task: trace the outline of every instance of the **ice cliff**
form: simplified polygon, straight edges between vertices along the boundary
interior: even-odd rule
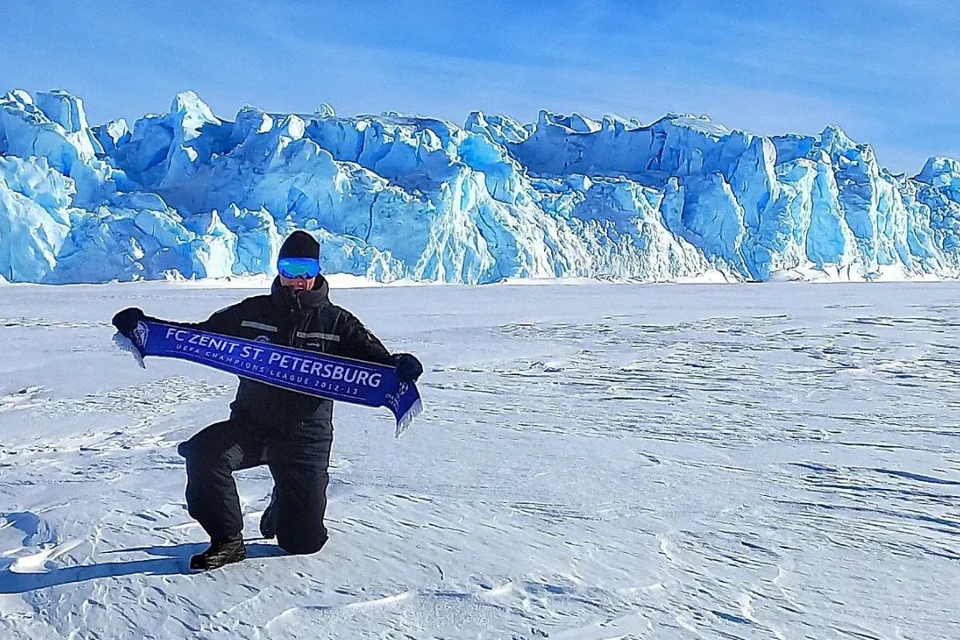
[[[35,94],[14,90],[0,100],[0,282],[75,283],[172,277],[199,278],[272,272],[281,237],[296,227],[312,231],[321,240],[323,271],[351,273],[387,282],[402,278],[483,284],[508,278],[603,277],[663,281],[720,273],[730,279],[764,281],[784,271],[858,278],[927,276],[955,278],[960,270],[960,161],[935,156],[913,177],[892,174],[879,165],[870,146],[855,143],[834,125],[814,137],[791,135],[764,137],[725,128],[702,117],[672,114],[648,125],[611,116],[599,120],[541,112],[536,123],[524,125],[508,117],[473,112],[462,127],[437,119],[390,114],[338,118],[328,106],[313,114],[276,114],[246,106],[230,121],[220,119],[192,91],[176,95],[168,113],[147,115],[130,126],[123,119],[91,127],[80,99],[61,91]]]

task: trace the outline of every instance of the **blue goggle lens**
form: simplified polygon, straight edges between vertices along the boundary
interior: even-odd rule
[[[280,274],[286,278],[314,278],[319,274],[320,270],[319,260],[311,258],[283,258],[278,261],[278,270]]]

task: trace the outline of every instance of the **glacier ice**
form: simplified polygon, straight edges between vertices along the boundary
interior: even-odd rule
[[[818,136],[789,135],[765,137],[726,128],[702,116],[670,114],[650,124],[614,116],[597,119],[541,111],[535,123],[525,124],[506,116],[473,112],[462,127],[434,118],[389,114],[340,117],[328,104],[313,113],[278,114],[247,106],[232,121],[221,119],[192,91],[176,95],[167,113],[145,115],[131,126],[121,119],[90,127],[81,99],[61,90],[34,94],[15,89],[0,100],[0,282],[67,283],[166,278],[197,278],[272,273],[281,238],[295,227],[312,231],[321,241],[323,269],[387,282],[403,278],[484,284],[510,278],[591,277],[667,281],[720,273],[728,279],[762,281],[782,272],[845,274],[849,277],[956,277],[960,271],[960,161],[934,156],[914,178],[893,174],[880,166],[870,146],[853,142],[839,127],[829,126]]]

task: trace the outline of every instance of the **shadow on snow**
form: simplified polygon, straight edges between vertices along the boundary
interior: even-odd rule
[[[200,543],[187,543],[172,546],[141,547],[105,552],[109,554],[139,552],[161,557],[143,560],[116,562],[108,562],[58,568],[44,573],[15,573],[7,569],[0,572],[0,594],[11,594],[24,593],[41,589],[105,578],[128,576],[140,574],[147,576],[186,575],[193,573],[189,570],[189,557],[204,550],[207,545]],[[247,545],[247,558],[252,559],[285,555],[283,551],[274,545],[262,544]]]

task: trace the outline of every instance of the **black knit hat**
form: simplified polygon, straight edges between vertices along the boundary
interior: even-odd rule
[[[279,252],[279,258],[311,258],[319,260],[319,254],[320,246],[317,240],[309,233],[301,230],[296,230],[289,235],[285,240],[282,245]]]

